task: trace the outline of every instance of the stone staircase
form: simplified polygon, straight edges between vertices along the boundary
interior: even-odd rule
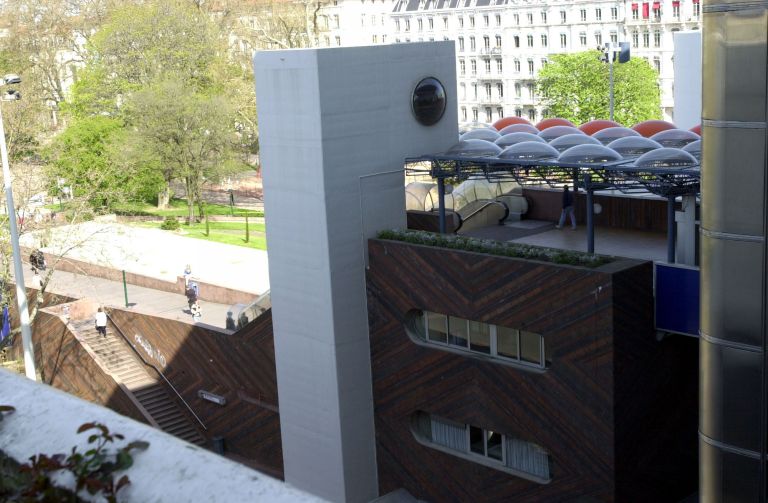
[[[106,338],[99,335],[92,320],[85,321],[71,321],[69,325],[78,340],[90,350],[98,364],[123,388],[145,416],[151,425],[188,442],[201,446],[205,444],[205,440],[186,413],[169,395],[164,384],[140,360],[121,337],[114,333],[114,326],[108,326]]]

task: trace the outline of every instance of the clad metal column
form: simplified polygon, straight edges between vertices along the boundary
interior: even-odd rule
[[[703,12],[703,140],[702,165],[700,398],[699,430],[700,444],[700,497],[702,502],[728,502],[733,501],[766,502],[766,435],[767,431],[766,354],[766,269],[766,200],[768,196],[766,169],[766,126],[768,5],[744,0],[705,1]]]

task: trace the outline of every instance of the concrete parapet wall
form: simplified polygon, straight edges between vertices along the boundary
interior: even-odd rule
[[[85,422],[94,421],[104,424],[112,431],[123,434],[127,441],[142,440],[149,443],[148,450],[134,454],[134,464],[126,472],[132,483],[119,492],[121,502],[203,502],[266,501],[273,503],[311,503],[324,501],[277,480],[143,424],[50,387],[39,384],[0,369],[0,387],[3,391],[2,403],[14,406],[17,411],[6,416],[0,428],[0,451],[20,462],[25,462],[30,456],[40,453],[51,454],[70,451],[76,445],[81,452],[86,450],[87,435],[76,435],[77,428]],[[124,473],[118,472],[117,479]]]

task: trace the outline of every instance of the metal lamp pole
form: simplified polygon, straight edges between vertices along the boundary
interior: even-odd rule
[[[16,295],[20,320],[24,357],[25,375],[32,380],[36,380],[36,375],[34,354],[25,286],[19,243],[19,235],[13,198],[11,180],[2,113],[2,107],[0,107],[0,156],[2,163],[4,186],[9,219],[16,288]],[[14,81],[8,77],[2,79],[2,84],[13,83],[19,83],[18,78]]]

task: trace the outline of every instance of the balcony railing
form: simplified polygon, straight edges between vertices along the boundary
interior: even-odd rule
[[[502,52],[501,47],[495,47],[491,48],[482,48],[480,51],[480,55],[483,56],[501,56]]]

